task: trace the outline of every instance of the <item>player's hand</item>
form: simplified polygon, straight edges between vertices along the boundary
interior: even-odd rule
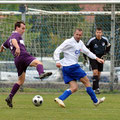
[[[107,57],[108,56],[104,55],[100,58],[103,59],[105,61]]]
[[[88,60],[85,60],[84,58],[83,64],[85,67],[87,63],[88,65]]]
[[[56,63],[56,67],[61,68],[63,66],[59,63]]]
[[[20,54],[20,48],[16,48],[15,55],[15,56],[19,56]]]
[[[96,60],[100,63],[104,64],[104,60],[97,57]]]
[[[4,48],[2,51],[0,48],[0,52],[5,52]]]
[[[1,45],[0,50],[0,52],[5,52],[5,50],[3,46],[4,45]]]

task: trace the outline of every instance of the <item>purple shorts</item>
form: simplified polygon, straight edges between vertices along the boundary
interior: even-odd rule
[[[28,66],[29,66],[32,61],[36,59],[36,58],[32,56],[29,54],[23,54],[19,56],[14,59],[15,64],[17,69],[18,75],[19,77],[24,71],[25,73]]]

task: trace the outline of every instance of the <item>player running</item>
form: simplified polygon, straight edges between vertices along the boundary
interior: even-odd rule
[[[15,30],[8,39],[5,43],[3,43],[0,49],[0,52],[3,52],[6,48],[10,49],[12,54],[13,54],[14,58],[14,62],[17,69],[18,75],[18,82],[15,83],[9,95],[5,100],[6,101],[8,106],[12,108],[13,106],[12,101],[13,97],[16,93],[22,84],[24,83],[25,79],[25,73],[28,66],[35,67],[36,67],[37,70],[39,74],[40,79],[42,79],[46,77],[51,75],[53,73],[51,72],[47,72],[45,73],[44,71],[42,62],[41,62],[34,57],[29,54],[26,50],[22,36],[25,31],[25,23],[22,21],[18,22],[16,22],[15,25]]]
[[[61,107],[65,107],[65,105],[63,101],[70,96],[70,95],[78,90],[78,87],[77,80],[79,80],[85,85],[87,93],[88,93],[92,100],[95,106],[99,105],[101,103],[105,100],[105,97],[98,99],[95,94],[92,88],[91,87],[90,82],[85,72],[83,71],[78,63],[78,60],[80,53],[81,52],[85,54],[92,59],[96,59],[98,62],[103,63],[104,63],[104,60],[97,57],[96,56],[96,55],[89,51],[89,50],[80,39],[82,35],[82,29],[76,29],[72,38],[66,40],[55,50],[54,55],[54,60],[56,61],[56,65],[59,69],[60,68],[62,67],[63,77],[65,84],[69,84],[70,86],[70,88],[64,91],[64,93],[57,98],[55,98],[55,102],[57,102]],[[60,53],[63,52],[64,54],[64,58],[60,60]]]

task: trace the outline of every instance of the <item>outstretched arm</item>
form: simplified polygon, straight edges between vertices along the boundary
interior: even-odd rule
[[[86,55],[92,59],[96,59],[99,63],[104,63],[104,60],[99,58],[88,49],[84,44],[83,42],[82,47],[82,52]]]
[[[4,49],[3,45],[1,45],[0,50],[0,52],[4,52]]]
[[[96,60],[100,63],[104,64],[104,60],[97,57]]]

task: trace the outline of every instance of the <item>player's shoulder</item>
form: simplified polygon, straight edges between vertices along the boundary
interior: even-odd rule
[[[80,44],[84,44],[84,43],[81,39],[79,42]]]
[[[92,41],[96,39],[96,37],[93,37],[88,40],[91,41]]]
[[[87,43],[87,45],[88,45],[95,40],[96,40],[96,37],[93,37],[89,39]]]
[[[73,42],[73,38],[69,38],[64,41],[65,43],[69,43]]]
[[[104,36],[102,36],[103,40],[109,41],[108,40],[108,38]]]
[[[17,38],[22,36],[17,32],[14,32],[13,30],[11,37],[12,38]]]

